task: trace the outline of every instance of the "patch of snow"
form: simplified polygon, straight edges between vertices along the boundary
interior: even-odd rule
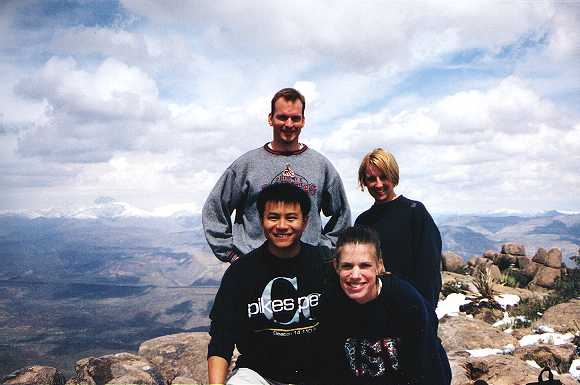
[[[472,357],[485,357],[485,356],[501,354],[501,349],[488,348],[485,348],[481,349],[466,350],[470,355]]]
[[[467,300],[464,294],[455,293],[450,293],[443,301],[439,301],[436,312],[438,319],[442,318],[446,315],[454,316],[458,315],[460,306],[470,303],[470,300]]]
[[[570,375],[576,379],[576,380],[580,381],[580,359],[575,359],[571,364],[569,371]]]
[[[524,361],[530,366],[541,370],[544,369],[538,365],[534,360],[528,360]]]
[[[504,311],[504,317],[500,320],[495,322],[492,326],[496,327],[509,326],[513,325],[517,322],[515,321],[519,321],[523,324],[524,324],[528,321],[525,316],[520,316],[510,317],[508,313]]]
[[[494,348],[484,348],[480,349],[466,350],[470,355],[472,357],[483,357],[491,355],[501,355],[512,354],[516,348],[511,344],[509,344],[500,349]]]
[[[499,304],[501,305],[503,309],[506,309],[508,305],[509,306],[513,306],[518,304],[520,300],[520,297],[516,295],[512,294],[502,294],[498,296],[494,296],[494,300]]]
[[[532,335],[527,335],[521,338],[519,341],[520,346],[524,346],[533,345],[541,343],[546,343],[555,345],[559,345],[569,343],[574,339],[574,335],[571,333],[562,334],[558,333],[542,333],[544,334]]]
[[[535,333],[537,329],[537,334],[548,333],[554,333],[555,331],[554,329],[548,326],[544,325],[539,325],[535,331],[534,329]]]

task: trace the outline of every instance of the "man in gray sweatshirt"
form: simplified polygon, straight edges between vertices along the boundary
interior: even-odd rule
[[[291,183],[305,190],[311,198],[312,204],[307,226],[302,235],[302,241],[312,245],[333,246],[340,231],[351,224],[350,210],[340,176],[327,158],[299,141],[299,136],[304,123],[305,98],[294,88],[285,88],[276,93],[271,102],[271,111],[268,117],[268,121],[273,130],[273,140],[261,147],[248,152],[237,159],[229,166],[213,188],[204,205],[202,213],[202,220],[206,238],[216,257],[223,261],[231,262],[261,245],[265,241],[256,205],[256,197],[264,186],[275,183]],[[320,215],[320,211],[329,218],[323,229]],[[235,210],[235,218],[232,224],[231,215]]]

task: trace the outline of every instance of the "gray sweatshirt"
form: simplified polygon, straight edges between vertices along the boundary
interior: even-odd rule
[[[233,162],[220,178],[208,196],[202,211],[202,221],[206,238],[216,257],[223,261],[230,261],[233,255],[245,254],[258,247],[265,241],[256,204],[257,196],[263,186],[274,183],[292,183],[304,189],[311,196],[312,204],[307,226],[302,236],[302,241],[315,246],[320,244],[329,247],[333,246],[340,231],[351,224],[350,210],[342,182],[337,172],[329,160],[319,153],[305,146],[301,150],[290,153],[282,153],[271,150],[267,145],[248,152]],[[325,216],[330,217],[323,229],[320,214],[321,210]],[[230,216],[235,210],[235,217],[233,225]]]

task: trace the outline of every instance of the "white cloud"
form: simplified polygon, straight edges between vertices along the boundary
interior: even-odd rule
[[[367,194],[356,190],[356,169],[363,154],[380,145],[394,152],[401,166],[402,179],[398,191],[426,202],[430,209],[469,211],[507,207],[514,209],[577,209],[579,202],[573,191],[579,191],[580,122],[576,100],[580,102],[579,50],[580,8],[576,3],[540,1],[532,2],[479,1],[471,2],[309,2],[302,0],[289,4],[250,0],[242,3],[230,0],[217,2],[122,0],[123,10],[109,24],[85,7],[82,16],[66,17],[66,11],[53,20],[47,7],[44,12],[28,12],[36,19],[24,22],[27,7],[39,8],[35,2],[9,2],[0,4],[0,134],[2,182],[15,205],[32,200],[79,200],[78,196],[110,195],[147,208],[173,203],[201,205],[209,189],[226,166],[242,153],[263,144],[272,137],[266,119],[273,92],[293,84],[307,96],[307,121],[300,140],[328,155],[341,173],[355,212],[371,204]],[[144,198],[134,186],[139,185],[151,198]]]

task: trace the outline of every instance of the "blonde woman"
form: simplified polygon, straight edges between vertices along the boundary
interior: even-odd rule
[[[431,304],[436,307],[441,287],[440,265],[441,261],[441,237],[439,231],[430,214],[421,202],[411,200],[395,192],[395,188],[399,182],[399,168],[394,156],[381,148],[377,148],[365,155],[359,167],[358,176],[359,184],[362,190],[366,189],[376,202],[356,219],[355,225],[364,225],[370,227],[378,233],[382,246],[382,256],[385,269],[409,281],[425,298]]]

